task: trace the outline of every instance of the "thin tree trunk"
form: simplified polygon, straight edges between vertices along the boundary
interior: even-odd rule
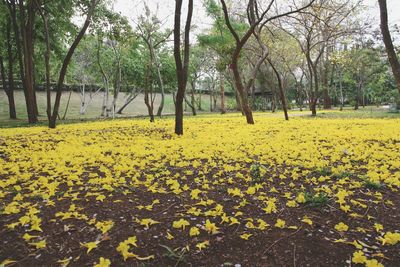
[[[57,91],[53,111],[51,118],[49,122],[49,128],[55,128],[59,110],[61,100],[62,88],[67,70],[68,66],[76,48],[80,42],[84,35],[90,23],[91,18],[95,10],[98,0],[92,0],[83,26],[71,46],[63,62],[58,81],[57,86]]]
[[[24,72],[23,58],[21,44],[21,37],[19,29],[19,26],[17,22],[17,17],[16,2],[14,1],[6,1],[7,6],[9,10],[11,17],[12,27],[14,31],[14,43],[16,48],[18,61],[20,76],[20,78],[22,82],[23,91],[25,96],[25,99],[27,99],[26,87],[24,81],[25,81]],[[26,101],[26,105],[28,106],[28,104]]]
[[[138,94],[133,94],[131,93],[129,97],[128,97],[123,105],[118,109],[117,114],[122,114],[122,111],[138,96]]]
[[[72,93],[72,89],[71,87],[69,94],[69,95],[66,106],[63,117],[62,116],[62,120],[65,120],[66,118],[67,113],[69,108],[70,101]]]
[[[183,135],[183,102],[186,89],[186,85],[188,76],[189,58],[189,46],[190,30],[193,11],[193,0],[188,0],[188,10],[185,28],[184,33],[184,38],[183,61],[181,55],[181,18],[182,0],[176,0],[175,10],[174,33],[174,55],[176,66],[176,71],[178,83],[178,88],[176,97],[175,114],[175,133],[178,135]]]
[[[196,116],[197,115],[196,108],[195,91],[195,81],[192,81],[191,86],[191,104],[189,106],[191,107],[193,116]]]
[[[8,20],[7,25],[7,42],[8,64],[8,83],[6,86],[5,80],[6,78],[5,71],[3,63],[3,59],[1,59],[1,62],[2,66],[1,66],[3,82],[3,87],[7,94],[9,106],[9,113],[10,119],[17,119],[16,110],[14,95],[14,91],[15,87],[13,73],[13,62],[14,62],[12,50],[11,28],[11,22],[12,21]]]
[[[118,52],[116,47],[113,42],[113,49],[115,57],[117,61],[116,77],[115,79],[113,95],[112,107],[112,113],[113,119],[115,118],[116,108],[118,97],[119,93],[121,89],[122,76],[121,63],[121,56],[120,52]]]
[[[210,112],[213,112],[214,111],[213,104],[213,91],[211,91],[211,86],[210,89],[209,93],[211,94],[209,94],[210,98]]]
[[[33,35],[34,13],[34,8],[32,0],[28,0],[27,9],[27,20],[25,14],[25,8],[23,0],[19,0],[20,18],[20,22],[21,28],[23,49],[24,69],[24,78],[26,103],[27,107],[28,121],[30,123],[37,123],[38,121],[35,99],[33,60],[34,51],[33,50]]]
[[[154,122],[154,118],[153,107],[150,102],[149,91],[152,89],[150,89],[152,86],[152,78],[151,80],[152,74],[152,70],[151,68],[153,64],[152,59],[153,59],[151,54],[150,57],[150,58],[148,63],[146,75],[145,84],[144,101],[146,106],[148,110],[148,113],[150,118],[150,122]]]
[[[388,24],[387,0],[378,0],[380,8],[381,26],[381,28],[383,39],[386,49],[388,57],[392,70],[393,73],[397,83],[397,87],[400,94],[400,64],[393,44],[391,35]]]
[[[226,113],[225,102],[225,92],[224,77],[222,72],[220,72],[220,96],[221,106],[220,111],[221,109],[221,114],[225,114]]]
[[[161,117],[164,108],[165,102],[165,92],[164,83],[162,77],[160,68],[160,64],[154,51],[153,50],[153,55],[155,59],[157,71],[158,81],[160,86],[161,92],[161,101],[157,112],[157,116]]]
[[[4,65],[2,56],[0,56],[0,74],[4,91],[5,91],[8,98],[9,108],[9,113],[10,119],[16,119],[15,104],[13,90],[12,90],[10,85],[10,81],[6,82],[6,77]]]
[[[200,89],[199,93],[198,102],[198,110],[200,111],[204,110],[202,108],[202,92]]]
[[[50,53],[51,55],[50,41],[48,24],[48,20],[46,15],[45,10],[42,10],[39,0],[36,0],[36,5],[42,19],[44,25],[45,33],[46,51],[44,56],[45,60],[46,80],[46,111],[49,122],[51,118],[51,88],[50,82],[51,84],[50,77]]]
[[[359,108],[360,92],[362,85],[362,84],[360,81],[359,84],[357,86],[355,101],[355,105],[354,110],[358,110]]]
[[[344,102],[343,85],[343,80],[342,82],[343,78],[342,71],[340,68],[339,73],[339,82],[340,98],[341,98],[340,101],[341,101],[340,106],[340,111],[342,111],[344,107]]]
[[[283,84],[282,79],[280,74],[270,59],[267,59],[273,70],[277,78],[280,95],[282,106],[282,108],[284,112],[285,120],[289,120],[288,112],[287,107],[286,98]]]
[[[97,63],[101,73],[103,79],[104,89],[103,99],[102,108],[101,117],[108,117],[108,106],[109,90],[109,86],[108,77],[104,70],[102,65],[101,62],[100,51],[102,39],[101,41],[99,37],[98,41],[97,52]]]
[[[254,124],[253,114],[248,102],[248,95],[243,85],[238,68],[237,63],[234,61],[231,65],[231,69],[232,69],[235,80],[236,89],[238,93],[239,99],[241,106],[243,112],[246,117],[246,120],[248,124]]]

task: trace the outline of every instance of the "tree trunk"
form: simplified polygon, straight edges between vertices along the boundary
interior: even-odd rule
[[[125,103],[121,106],[117,112],[117,114],[122,114],[122,111],[136,98],[138,94],[134,95],[135,94],[131,94],[126,100]]]
[[[7,25],[7,42],[8,64],[8,84],[5,83],[6,76],[2,57],[1,60],[1,68],[2,72],[1,75],[3,79],[3,86],[8,98],[9,106],[9,113],[10,119],[16,119],[17,117],[16,113],[16,109],[14,97],[14,91],[15,87],[13,73],[13,62],[14,62],[12,50],[11,28],[11,22],[12,21],[8,20]]]
[[[331,109],[332,107],[332,102],[331,98],[329,94],[329,65],[330,67],[329,60],[329,55],[328,51],[326,51],[325,56],[323,67],[324,70],[323,75],[323,91],[324,105],[324,109]]]
[[[157,112],[157,116],[161,117],[164,108],[165,102],[165,92],[164,83],[161,75],[160,64],[158,60],[157,55],[153,52],[156,64],[158,80],[160,86],[161,92],[161,101]]]
[[[183,0],[175,0],[175,9],[174,32],[174,56],[176,67],[176,71],[178,83],[178,88],[176,97],[175,114],[175,133],[178,135],[183,135],[183,103],[188,75],[189,60],[190,30],[193,11],[193,0],[188,0],[188,10],[185,28],[184,33],[184,38],[183,61],[181,55],[181,14],[182,4]]]
[[[104,89],[103,99],[102,108],[101,117],[108,117],[108,112],[109,92],[109,84],[108,77],[102,66],[101,62],[100,51],[102,41],[99,37],[98,41],[97,52],[97,63],[101,73],[103,79]]]
[[[152,57],[150,57],[150,60],[147,67],[147,70],[145,84],[144,101],[146,106],[148,110],[148,114],[150,119],[150,122],[154,122],[154,115],[152,106],[150,102],[149,92],[149,88],[152,86],[151,75],[152,69],[151,71],[152,61]]]
[[[70,101],[72,93],[72,89],[71,87],[69,94],[68,100],[67,101],[66,106],[63,117],[62,116],[62,120],[65,120],[66,118],[67,113],[69,108]]]
[[[225,104],[225,90],[224,81],[224,77],[222,72],[220,72],[220,98],[221,104],[220,111],[221,109],[221,114],[225,114],[226,113]]]
[[[12,27],[14,31],[14,39],[15,43],[14,43],[16,48],[18,61],[20,76],[20,78],[22,82],[23,91],[26,99],[26,89],[24,81],[25,80],[24,75],[24,71],[23,58],[21,44],[21,37],[18,23],[17,22],[17,17],[16,2],[14,1],[6,1],[7,6],[9,10],[11,17]],[[27,102],[26,103],[28,106]]]
[[[317,103],[318,102],[314,101],[311,103],[311,108],[312,116],[316,116],[317,114]]]
[[[50,44],[50,40],[47,14],[46,16],[45,10],[42,10],[41,6],[38,1],[38,0],[35,1],[36,5],[39,12],[42,18],[43,23],[44,25],[45,33],[46,51],[44,56],[45,60],[46,80],[46,113],[49,121],[51,118],[51,93],[50,82],[51,84],[50,77],[50,57],[51,51]]]
[[[396,53],[394,46],[392,42],[392,39],[388,24],[387,0],[378,0],[380,8],[381,28],[383,39],[386,49],[388,57],[392,70],[393,73],[396,80],[397,86],[399,92],[400,94],[400,64],[398,59]]]
[[[281,101],[282,105],[282,108],[284,112],[285,120],[289,120],[288,111],[287,106],[285,93],[283,84],[282,79],[280,74],[270,59],[267,59],[273,70],[277,78],[280,94]]]
[[[200,111],[204,110],[202,108],[202,92],[200,89],[198,96],[199,94],[197,102],[198,104],[197,103],[198,107],[199,112]]]
[[[90,23],[91,18],[95,10],[98,0],[91,0],[91,2],[84,24],[82,28],[75,39],[67,53],[66,57],[65,57],[61,68],[57,85],[57,90],[56,97],[51,118],[49,121],[49,128],[56,128],[56,122],[58,115],[61,99],[63,83],[66,75],[68,66],[76,48],[80,42],[84,35]]]
[[[1,57],[0,55],[0,74],[2,82],[3,89],[5,92],[8,98],[9,106],[9,113],[10,119],[16,119],[15,109],[15,105],[13,92],[10,87],[9,83],[9,81],[7,85],[6,78],[4,64],[2,55]]]
[[[362,83],[360,82],[357,87],[355,101],[355,105],[354,110],[358,110],[359,108],[360,96],[360,92],[362,85]]]
[[[37,110],[37,106],[35,102],[34,73],[33,64],[33,57],[34,53],[33,48],[33,36],[34,16],[35,12],[32,0],[28,0],[26,18],[25,13],[25,8],[23,0],[19,1],[21,25],[22,40],[23,48],[24,70],[24,77],[25,93],[27,109],[28,119],[29,123],[38,123]]]
[[[248,124],[254,124],[253,114],[248,102],[248,96],[246,91],[245,93],[245,89],[242,82],[236,61],[232,61],[234,62],[231,65],[231,69],[232,69],[235,80],[235,84],[239,99],[241,106],[243,112],[246,117],[246,120]]]
[[[193,116],[196,116],[197,115],[196,108],[195,91],[195,82],[197,81],[192,81],[191,86],[191,104],[189,106],[191,107]]]
[[[339,82],[340,98],[340,111],[342,111],[344,107],[344,102],[343,85],[343,75],[341,70],[339,70]]]
[[[112,112],[113,118],[115,118],[116,108],[118,98],[121,87],[122,73],[120,61],[120,58],[118,58],[117,69],[117,78],[114,86],[114,90],[112,106]]]
[[[211,86],[210,88],[209,94],[210,108],[210,112],[213,112],[214,111],[213,104],[213,91],[211,91]]]

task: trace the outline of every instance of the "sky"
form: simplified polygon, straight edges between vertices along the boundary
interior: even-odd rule
[[[144,2],[149,6],[152,12],[157,14],[164,22],[165,27],[171,28],[173,27],[174,9],[175,0],[115,0],[114,9],[127,17],[131,22],[133,27],[135,24],[136,18],[143,12]],[[211,27],[211,21],[206,14],[202,4],[203,0],[194,0],[194,5],[193,24],[198,27],[197,31]],[[394,23],[400,24],[400,0],[387,0],[388,5],[389,17],[391,23],[396,24]],[[376,21],[376,25],[379,25],[379,8],[377,0],[364,0],[364,4],[368,7],[365,14],[374,21]],[[240,2],[244,0],[236,0]]]

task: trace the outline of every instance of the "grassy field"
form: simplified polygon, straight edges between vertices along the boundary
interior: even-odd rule
[[[72,92],[69,107],[66,116],[66,120],[84,120],[100,118],[103,98],[101,94],[96,95],[91,103],[88,107],[84,115],[80,115],[80,109],[81,101],[80,94],[76,92]],[[11,121],[9,120],[8,109],[8,101],[4,91],[0,89],[0,125],[17,125],[21,123],[24,123],[27,117],[26,112],[25,99],[22,91],[15,91],[15,100],[17,107],[17,115],[20,122]],[[144,103],[144,95],[141,94],[124,110],[122,115],[117,115],[117,117],[138,116],[147,116],[147,108]],[[46,96],[45,92],[37,92],[37,100],[39,108],[39,112],[41,115],[40,120],[47,120],[45,113],[46,107]],[[174,107],[172,95],[168,94],[165,101],[164,114],[174,114]],[[69,96],[69,92],[64,92],[62,96],[60,110],[60,116],[63,118]],[[203,96],[202,101],[202,107],[205,111],[209,110],[209,96]],[[117,102],[117,108],[123,105],[125,96],[122,92]],[[161,95],[157,95],[155,102],[155,113],[156,113],[160,103]],[[86,101],[89,101],[89,96],[87,93]],[[188,107],[187,111],[190,112],[190,108]],[[54,101],[55,94],[52,95]]]
[[[40,127],[0,129],[0,261],[0,265],[31,266],[89,266],[101,262],[117,266],[231,266],[237,264],[244,266],[397,266],[400,261],[400,213],[400,118],[334,118],[336,111],[322,113],[330,118],[299,116],[293,111],[291,121],[284,121],[281,114],[255,113],[255,125],[247,125],[241,114],[207,115],[185,118],[185,135],[177,137],[173,133],[173,118],[166,118],[152,123],[143,119],[125,119],[61,125],[55,129]]]
[[[329,110],[319,110],[317,117],[320,118],[400,118],[400,113],[389,113],[387,107],[369,106],[364,108],[354,111],[352,107],[345,107],[343,111],[340,111],[336,108]],[[93,100],[87,109],[85,115],[80,115],[80,108],[81,102],[79,93],[73,92],[71,96],[70,104],[66,115],[66,119],[59,121],[59,124],[68,124],[83,121],[92,121],[100,119],[104,120],[106,118],[101,118],[102,95],[97,95]],[[17,110],[18,120],[9,120],[7,98],[4,91],[0,90],[0,128],[17,127],[29,126],[26,121],[27,119],[24,96],[22,91],[17,91],[15,95],[17,106]],[[142,116],[147,116],[147,109],[144,103],[144,95],[139,95],[124,111],[122,115],[117,115],[118,119],[129,117]],[[37,96],[40,114],[40,121],[39,125],[47,125],[47,118],[45,115],[46,96],[44,92],[38,92]],[[172,115],[174,112],[174,107],[172,95],[167,95],[163,115]],[[214,116],[209,111],[209,96],[205,94],[202,98],[202,109],[199,113],[204,115],[207,114]],[[62,98],[60,111],[61,117],[63,117],[70,92],[64,92]],[[301,112],[298,110],[291,110],[288,114],[292,117],[302,116],[312,118],[309,111],[305,110]],[[117,107],[121,106],[124,102],[125,94],[122,93],[117,103]],[[160,100],[160,95],[157,95],[155,102],[155,112],[157,111]],[[281,111],[277,110],[272,116],[280,117],[283,116]],[[259,114],[272,115],[269,110],[265,112],[254,112]],[[191,111],[188,106],[186,111],[189,116]],[[241,116],[239,113],[233,116]],[[88,102],[89,96],[86,97]]]

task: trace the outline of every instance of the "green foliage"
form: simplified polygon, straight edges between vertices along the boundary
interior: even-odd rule
[[[259,163],[255,163],[250,166],[250,176],[252,179],[252,183],[254,184],[263,182],[265,173],[266,173],[266,167],[262,165]]]
[[[383,188],[383,184],[378,181],[374,181],[372,180],[367,176],[361,176],[360,178],[363,182],[365,187],[372,190],[379,190]]]
[[[185,248],[181,249],[179,248],[173,249],[165,245],[159,245],[167,251],[162,255],[174,261],[176,261],[176,266],[181,262],[186,262],[184,257],[186,252]]]
[[[322,176],[328,176],[332,175],[332,171],[331,168],[330,168],[326,166],[321,168],[316,169],[316,173]]]
[[[327,205],[329,201],[329,196],[324,192],[314,193],[316,192],[306,192],[304,193],[306,201],[306,205],[310,206],[311,207],[322,207]]]
[[[364,183],[367,188],[377,190],[381,189],[383,187],[381,183],[379,182],[372,181],[370,180],[366,180]]]
[[[348,178],[350,178],[352,175],[352,173],[347,171],[342,171],[344,172],[341,172],[337,174],[333,174],[332,177],[337,180]]]

